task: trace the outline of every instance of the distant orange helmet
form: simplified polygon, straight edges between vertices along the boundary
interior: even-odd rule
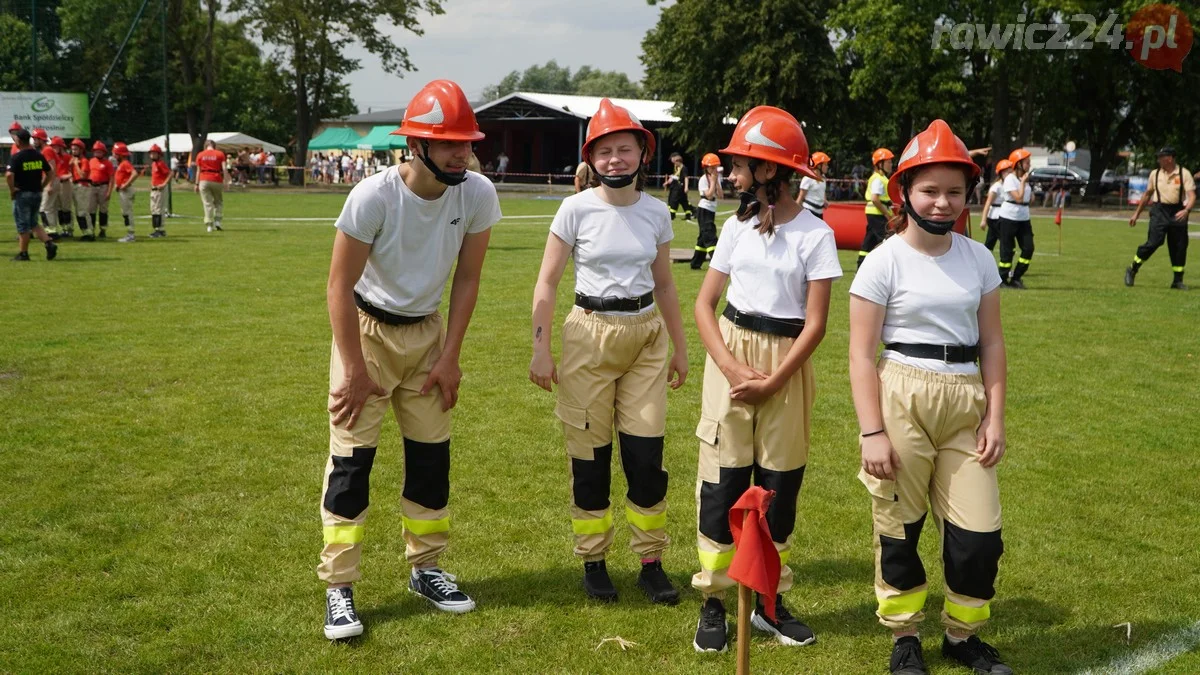
[[[118,156],[123,156],[128,157],[130,154],[126,144],[123,142],[115,142],[113,149],[113,153]]]
[[[76,138],[72,140],[71,145],[73,147],[78,147],[82,149],[87,149],[85,144],[80,138]]]
[[[1020,161],[1031,157],[1031,153],[1027,150],[1023,148],[1017,148],[1010,153],[1008,159],[1014,166]]]
[[[995,173],[998,174],[1002,172],[1010,169],[1013,167],[1013,163],[1007,159],[1001,159],[996,163],[995,168]]]
[[[10,126],[8,131],[11,132],[19,130],[23,128],[19,122],[14,120]]]
[[[160,146],[156,144],[152,144],[152,145],[149,149],[150,154],[151,153],[162,153],[162,150]]]
[[[705,154],[702,158],[701,163],[702,167],[713,167],[720,166],[721,162],[718,155],[710,152]]]
[[[31,138],[39,140],[46,142],[50,141],[49,140],[49,136],[44,128],[35,128],[31,134]]]
[[[805,176],[816,177],[809,165],[809,147],[803,131],[798,121],[788,112],[772,106],[758,106],[747,112],[739,121],[727,146],[720,150],[721,154],[735,155],[773,162],[788,167]]]
[[[811,163],[813,167],[823,164],[828,164],[831,160],[830,156],[823,152],[818,151],[813,153],[811,157]]]
[[[94,151],[107,152],[107,146],[101,141],[98,140],[93,143],[92,150]]]
[[[425,85],[412,99],[406,109],[402,123],[391,135],[409,136],[432,140],[475,142],[484,139],[485,135],[480,131],[475,115],[465,95],[459,85],[449,80],[435,80]]]
[[[65,142],[63,138],[59,136],[54,136],[51,140],[50,144],[52,147],[65,148],[66,147]]]
[[[602,137],[612,133],[626,131],[642,136],[645,142],[642,158],[643,163],[648,163],[656,148],[656,142],[654,134],[643,126],[638,118],[625,108],[614,104],[609,98],[603,98],[600,103],[599,108],[588,124],[585,141],[581,151],[584,160],[590,163],[590,151],[595,142]]]
[[[894,154],[887,148],[877,148],[872,154],[872,161],[873,165],[894,158]]]
[[[953,164],[960,165],[968,170],[970,184],[979,176],[980,168],[971,158],[963,141],[956,136],[944,120],[936,119],[926,129],[918,134],[908,143],[901,156],[895,171],[888,180],[888,193],[893,203],[899,204],[902,200],[901,180],[905,174],[920,167],[937,164]]]

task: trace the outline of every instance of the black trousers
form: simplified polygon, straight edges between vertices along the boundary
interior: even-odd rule
[[[987,219],[987,227],[985,241],[985,246],[990,250],[994,250],[1000,236],[999,218],[993,218],[991,219]]]
[[[711,211],[703,208],[697,208],[696,213],[699,230],[699,233],[695,250],[698,252],[702,251],[710,255],[715,249],[717,241],[717,235],[715,223],[715,211]]]
[[[1149,259],[1152,254],[1166,242],[1173,272],[1182,273],[1186,263],[1186,256],[1189,239],[1186,221],[1182,223],[1174,220],[1174,214],[1183,206],[1175,205],[1154,204],[1151,210],[1147,241],[1137,249],[1135,260],[1139,265]]]
[[[1000,218],[999,222],[1000,272],[1002,278],[1006,278],[1007,271],[1012,269],[1012,280],[1016,281],[1023,275],[1030,265],[1034,251],[1034,241],[1031,223],[1029,219],[1018,221]],[[1020,255],[1014,267],[1013,263],[1014,253],[1018,245],[1020,249]]]
[[[687,193],[679,186],[672,185],[669,190],[668,199],[668,206],[671,212],[671,218],[674,219],[677,211],[683,214],[685,218],[690,219],[692,215],[692,208],[689,203]]]
[[[857,266],[861,266],[863,260],[869,252],[878,246],[885,239],[888,219],[885,215],[866,214],[866,230],[857,261]]]

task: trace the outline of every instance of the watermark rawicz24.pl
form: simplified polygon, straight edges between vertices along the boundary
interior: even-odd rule
[[[1027,15],[1018,15],[1016,22],[1007,24],[941,23],[935,24],[932,35],[932,48],[939,49],[947,47],[958,50],[1088,50],[1098,48],[1127,51],[1138,62],[1150,68],[1182,71],[1182,62],[1190,50],[1193,38],[1192,26],[1186,14],[1173,5],[1156,4],[1144,8],[1135,13],[1126,25],[1119,24],[1117,14],[1110,14],[1101,21],[1091,14],[1077,14],[1064,18],[1070,21],[1055,23],[1027,22]]]

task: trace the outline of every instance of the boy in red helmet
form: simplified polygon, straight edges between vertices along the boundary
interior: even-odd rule
[[[56,162],[54,167],[58,184],[55,205],[58,227],[59,237],[66,238],[72,237],[74,225],[72,218],[73,186],[71,168],[71,157],[63,138],[59,136],[53,136],[50,145],[56,150]]]
[[[166,237],[166,233],[163,224],[163,219],[165,215],[165,194],[171,174],[169,167],[162,159],[162,149],[155,143],[149,150],[151,165],[150,173],[151,179],[150,206],[153,230],[149,237],[154,238]]]
[[[90,161],[86,154],[86,145],[81,139],[77,138],[72,141],[70,149],[71,153],[70,166],[76,221],[80,227],[81,241],[94,241],[94,224],[93,215],[89,210],[92,195],[90,177]]]
[[[89,161],[88,168],[91,187],[91,196],[88,206],[88,214],[98,214],[98,221],[96,238],[103,239],[107,237],[106,230],[108,222],[108,206],[114,186],[114,168],[107,156],[107,146],[102,142],[98,140],[92,145],[93,156]]]
[[[132,183],[141,175],[130,162],[130,153],[125,143],[117,141],[114,145],[113,152],[119,162],[114,175],[113,183],[118,194],[122,216],[126,229],[126,235],[117,241],[123,243],[129,243],[135,241],[134,213],[134,203],[135,191]]]
[[[492,226],[502,217],[492,181],[467,169],[474,142],[484,139],[463,91],[454,82],[439,80],[428,83],[409,103],[402,125],[392,134],[406,136],[415,160],[364,179],[353,188],[337,221],[327,293],[333,340],[330,368],[330,453],[326,466],[321,510],[324,540],[317,576],[327,584],[325,636],[332,640],[361,635],[363,628],[355,610],[351,585],[361,577],[359,567],[368,503],[368,482],[386,412],[393,409],[403,435],[405,473],[402,506],[410,591],[427,599],[439,610],[456,613],[470,612],[476,605],[438,564],[448,542],[451,410],[457,402],[460,379],[459,353],[477,299],[480,274]],[[444,324],[437,308],[453,268],[448,320]]]
[[[50,139],[45,129],[35,128],[31,134],[34,149],[42,153],[46,163],[47,170],[50,180],[44,191],[39,210],[39,216],[43,227],[47,234],[56,240],[59,235],[56,213],[55,222],[51,223],[50,214],[56,211],[59,199],[59,183],[57,172],[58,159],[57,150],[50,143]]]

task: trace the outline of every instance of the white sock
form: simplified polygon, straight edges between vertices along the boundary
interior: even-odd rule
[[[953,645],[956,645],[966,641],[968,638],[965,637],[963,638],[956,637],[948,631],[945,634],[946,639]]]
[[[893,643],[897,643],[899,639],[906,637],[914,637],[920,639],[919,633],[914,633],[916,634],[900,636],[893,635]]]

